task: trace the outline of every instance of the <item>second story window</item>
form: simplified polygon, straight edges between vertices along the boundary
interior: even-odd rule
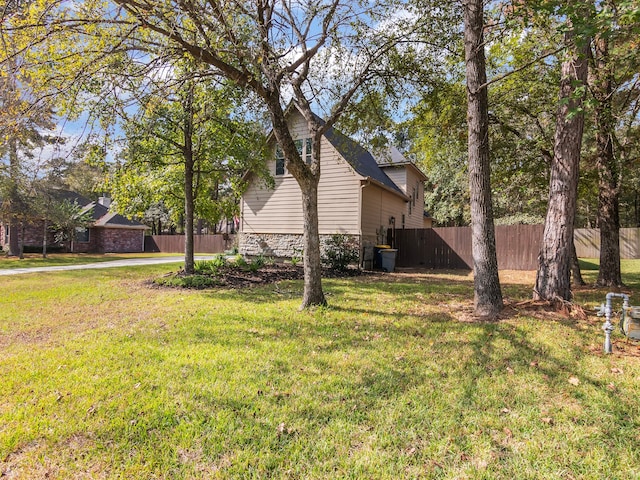
[[[312,138],[305,138],[304,140],[300,139],[295,141],[296,147],[300,155],[302,160],[308,165],[310,165],[312,160]]]
[[[305,154],[303,158],[303,160],[308,164],[306,165],[310,165],[312,161],[312,139],[310,138],[306,138],[305,141]]]
[[[312,161],[312,138],[301,139],[295,140],[295,145],[298,152],[302,160],[308,164],[306,165],[310,165]],[[284,155],[280,147],[277,147],[275,155],[276,167],[275,175],[280,176],[285,174],[285,162]]]
[[[284,175],[285,171],[285,161],[284,156],[282,151],[278,146],[276,149],[275,161],[276,159],[275,175],[279,176]]]

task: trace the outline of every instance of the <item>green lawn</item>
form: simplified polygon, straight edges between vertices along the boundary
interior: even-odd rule
[[[13,257],[0,256],[0,269],[8,269],[38,267],[56,266],[65,265],[76,265],[117,260],[131,258],[146,258],[164,256],[179,256],[182,254],[141,253],[119,254],[61,254],[56,253],[47,255],[47,258],[42,258],[42,254],[25,254],[25,258],[21,259]]]
[[[20,479],[119,478],[124,479],[315,478],[627,479],[640,477],[639,348],[616,334],[614,355],[602,354],[602,318],[569,319],[516,305],[530,297],[533,273],[503,272],[503,292],[512,305],[499,322],[477,322],[469,315],[473,281],[466,272],[378,275],[324,281],[330,307],[300,314],[301,282],[290,282],[246,291],[181,291],[148,287],[145,280],[171,270],[166,266],[23,275],[0,278],[0,478]],[[623,263],[632,303],[640,304],[640,261]],[[583,289],[575,299],[588,310],[604,299],[605,291]],[[591,281],[597,272],[593,269],[584,272]]]

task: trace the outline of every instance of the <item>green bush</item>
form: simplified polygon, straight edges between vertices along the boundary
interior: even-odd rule
[[[235,265],[242,269],[247,270],[254,272],[258,271],[260,268],[264,266],[267,260],[262,254],[254,258],[249,261],[241,255],[237,255],[234,260]]]
[[[359,260],[359,247],[356,240],[348,235],[337,233],[331,236],[325,243],[324,252],[322,256],[322,262],[329,267],[336,270],[346,270],[350,264],[355,263]]]
[[[217,275],[220,269],[226,266],[227,262],[226,258],[222,255],[216,255],[213,259],[209,260],[205,260],[197,261],[194,264],[195,273],[203,275]]]
[[[175,287],[195,289],[203,289],[217,286],[219,282],[214,277],[196,274],[196,275],[183,276],[175,275],[155,279],[154,282],[158,285],[170,287]]]
[[[248,266],[248,263],[244,256],[240,255],[242,254],[237,254],[234,258],[234,264],[239,267],[243,268]]]
[[[297,266],[303,259],[303,250],[301,249],[294,248],[294,254],[291,258],[291,263],[293,266]]]
[[[266,260],[264,256],[260,255],[255,258],[253,258],[247,266],[248,269],[252,272],[256,272],[266,264]]]

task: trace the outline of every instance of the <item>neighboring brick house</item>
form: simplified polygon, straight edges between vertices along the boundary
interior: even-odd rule
[[[395,148],[375,156],[337,130],[330,127],[321,140],[320,152],[321,174],[318,189],[318,217],[321,242],[335,233],[348,234],[359,244],[363,255],[377,243],[386,243],[396,229],[410,228],[415,229],[431,227],[431,219],[424,211],[424,187],[425,175]],[[286,170],[285,161],[273,142],[273,158],[268,164],[275,181],[275,189],[268,188],[257,176],[248,174],[249,185],[241,200],[239,247],[241,253],[255,255],[260,253],[281,257],[300,255],[302,248],[303,222],[301,192],[296,180]],[[293,103],[288,109],[288,123],[303,158],[311,158],[311,144],[307,122]]]
[[[83,207],[82,212],[92,211],[93,225],[77,233],[70,249],[75,253],[138,253],[144,251],[144,236],[148,227],[136,221],[130,220],[123,216],[109,211],[110,198],[102,197],[97,201],[92,201],[76,193],[62,190],[54,192],[54,196],[59,200],[65,199],[74,202]],[[42,248],[44,230],[44,221],[25,225],[24,228],[18,229],[18,235],[24,235],[24,246],[33,249],[38,249]],[[0,220],[0,244],[6,251],[9,241],[10,225],[4,224]],[[50,230],[47,233],[47,242],[50,247],[56,246],[54,232]]]

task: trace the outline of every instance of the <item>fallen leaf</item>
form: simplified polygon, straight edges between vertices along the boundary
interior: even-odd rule
[[[612,391],[615,391],[616,389],[616,387],[614,383],[609,383],[607,386],[608,389]]]
[[[285,434],[290,434],[294,431],[293,430],[292,428],[287,426],[284,422],[283,422],[279,424],[277,428],[277,432],[279,436]]]
[[[502,408],[500,411],[501,414],[505,414],[505,415],[510,413],[510,409],[506,408]]]
[[[542,417],[541,420],[544,423],[551,425],[553,425],[554,421],[552,417]]]
[[[513,368],[509,367],[506,368],[506,369],[509,374],[514,374],[514,372]]]
[[[511,438],[513,437],[513,433],[512,432],[509,428],[505,427],[503,430],[503,431],[507,437],[507,438]]]
[[[612,367],[614,368],[611,368],[611,373],[616,374],[622,374],[624,373],[622,369],[616,367]]]
[[[568,381],[571,385],[577,386],[580,384],[580,380],[577,377],[573,376],[569,378]]]
[[[530,361],[530,366],[533,367],[538,367],[538,365],[539,365],[537,361],[532,361],[531,363]]]

